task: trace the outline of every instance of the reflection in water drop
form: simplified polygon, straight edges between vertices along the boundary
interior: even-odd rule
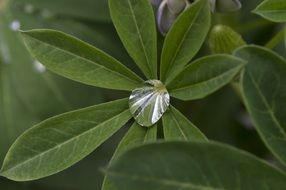
[[[39,73],[44,73],[46,71],[46,67],[41,63],[39,61],[35,60],[33,63],[35,70]]]
[[[143,87],[137,88],[136,89],[132,91],[132,93],[129,98],[129,104],[130,110],[135,120],[142,126],[149,127],[153,125],[161,118],[164,113],[168,108],[170,103],[170,97],[168,92],[162,82],[158,80],[149,80],[145,82]]]
[[[28,14],[32,14],[35,10],[34,6],[31,4],[26,4],[24,7],[24,12]]]
[[[18,31],[20,29],[21,25],[19,21],[17,20],[15,20],[11,22],[10,25],[10,29],[13,31]]]

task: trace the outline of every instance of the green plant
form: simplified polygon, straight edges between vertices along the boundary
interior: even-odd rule
[[[282,162],[286,163],[285,140],[285,98],[286,70],[285,59],[268,49],[254,45],[246,45],[240,36],[229,28],[223,29],[224,35],[216,35],[214,29],[210,36],[211,50],[216,53],[230,53],[210,55],[192,61],[204,43],[211,25],[211,12],[209,0],[197,0],[180,14],[168,32],[164,41],[162,52],[158,52],[156,24],[151,4],[146,0],[109,0],[110,13],[117,32],[125,48],[142,72],[137,74],[103,51],[62,32],[44,29],[21,32],[26,45],[35,58],[50,70],[65,77],[88,85],[116,90],[132,91],[130,97],[90,107],[53,117],[38,124],[20,136],[12,146],[6,156],[1,171],[1,175],[16,181],[29,181],[52,175],[65,169],[74,164],[89,154],[127,123],[132,126],[123,138],[114,154],[102,189],[133,189],[140,184],[139,189],[207,189],[231,189],[249,181],[250,177],[236,177],[248,174],[244,169],[256,170],[253,174],[258,174],[257,180],[241,189],[251,189],[258,181],[274,175],[259,188],[271,187],[275,189],[285,186],[285,175],[280,171],[262,162],[257,158],[213,142],[209,142],[202,132],[174,107],[170,105],[170,96],[185,101],[201,99],[213,93],[229,83],[241,85],[238,91],[250,114],[261,137],[269,148]],[[265,10],[278,7],[270,0],[256,8],[256,12],[275,21],[286,21],[285,14],[270,14]],[[175,142],[149,145],[132,150],[121,156],[125,152],[138,145],[156,141],[158,130],[162,126],[158,122],[162,117],[163,136],[166,141],[200,141],[191,143]],[[231,172],[227,167],[220,171],[217,182],[213,174],[205,175],[220,169],[217,164],[224,155],[228,167],[232,166],[237,169],[237,174],[228,177],[222,184],[221,180]],[[130,169],[128,163],[137,163],[149,156],[147,168],[145,164]],[[193,163],[185,174],[180,172],[187,163]],[[208,161],[212,164],[190,171],[197,164],[204,166]],[[199,180],[193,176],[203,170]],[[168,165],[179,163],[177,168]],[[168,169],[176,171],[173,176]],[[264,171],[268,175],[258,175]],[[177,158],[170,155],[182,155]],[[144,178],[148,173],[151,177]],[[227,37],[232,40],[226,42]],[[222,47],[226,43],[228,48]],[[155,173],[148,171],[155,169]],[[182,176],[186,176],[185,182]]]

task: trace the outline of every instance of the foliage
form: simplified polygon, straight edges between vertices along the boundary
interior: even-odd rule
[[[208,132],[187,117],[190,99],[194,105],[219,93],[229,84],[245,106],[256,130],[270,152],[284,165],[286,164],[285,144],[286,140],[285,102],[286,98],[286,73],[285,58],[277,53],[282,51],[276,49],[286,35],[284,28],[278,27],[278,32],[263,48],[260,44],[248,46],[245,39],[256,39],[252,34],[246,34],[242,37],[228,21],[214,25],[217,21],[226,20],[223,15],[213,12],[223,7],[238,10],[244,2],[236,1],[230,4],[219,1],[199,0],[192,2],[183,0],[185,8],[179,10],[175,17],[158,13],[160,18],[156,20],[154,9],[148,0],[120,0],[98,1],[100,6],[98,14],[94,15],[91,8],[95,2],[88,0],[80,5],[74,0],[68,2],[68,8],[61,11],[63,5],[67,4],[66,0],[54,3],[43,1],[28,0],[18,3],[11,1],[5,7],[0,4],[0,24],[1,28],[0,35],[1,44],[0,85],[0,124],[7,129],[12,126],[19,130],[10,141],[21,133],[10,148],[4,160],[1,171],[2,176],[15,181],[29,181],[53,175],[70,167],[90,154],[122,128],[129,127],[117,148],[106,170],[106,175],[102,186],[102,190],[155,189],[265,189],[281,189],[285,187],[286,176],[284,171],[249,153],[208,139]],[[20,35],[33,58],[26,51],[17,33],[11,31],[2,24],[11,22],[12,11],[22,7],[26,13],[41,14],[48,29],[36,29],[21,31]],[[253,12],[273,22],[286,22],[286,3],[281,0],[266,0],[256,7]],[[71,111],[70,110],[88,105],[92,103],[105,101],[103,89],[98,89],[93,87],[115,90],[109,92],[117,100]],[[161,17],[165,15],[164,22],[169,22],[170,28],[164,29],[165,38],[156,31],[156,23],[160,29]],[[12,117],[27,112],[20,120],[26,125],[35,125],[23,134],[18,121]],[[38,28],[43,21],[38,21],[26,15],[22,21],[32,21],[27,29]],[[226,105],[229,100],[225,99],[215,106],[214,116],[227,110],[219,109]],[[166,6],[171,10],[177,5],[172,1],[152,2],[157,5]],[[93,29],[87,26],[91,23],[98,23],[99,38],[93,38]],[[85,94],[92,92],[95,97],[87,103],[75,103],[87,99]],[[34,72],[30,63],[34,63],[34,67],[45,69],[43,75]],[[110,25],[111,19],[122,45],[116,42],[115,32]],[[76,100],[68,98],[71,92],[79,93]],[[56,76],[49,71],[82,84],[78,84]],[[227,121],[227,117],[223,114],[216,120]],[[10,24],[11,29],[18,27],[15,21]],[[209,120],[210,114],[205,114],[202,120]],[[51,116],[65,111],[69,112],[47,118]],[[79,28],[71,33],[69,28]],[[204,47],[208,40],[209,50]],[[110,16],[106,13],[109,4]],[[16,15],[24,15],[19,10]],[[255,30],[260,26],[253,25]],[[22,60],[24,65],[18,64]],[[244,9],[240,11],[246,14]]]

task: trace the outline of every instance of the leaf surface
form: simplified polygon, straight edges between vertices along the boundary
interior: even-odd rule
[[[164,139],[169,140],[182,140],[191,141],[200,140],[204,141],[207,140],[207,139],[199,129],[186,118],[183,114],[178,111],[175,107],[171,106],[169,110],[163,115],[163,123],[164,135]]]
[[[109,0],[110,11],[113,22],[122,41],[125,47],[129,54],[145,75],[149,79],[157,79],[157,36],[155,20],[153,10],[151,5],[149,1],[145,0]]]
[[[176,98],[184,100],[191,100],[203,98],[221,88],[230,82],[239,72],[246,63],[242,60],[229,55],[214,55],[212,56],[208,56],[195,61],[186,67],[171,83],[167,85],[170,95]]]
[[[243,96],[244,102],[256,128],[265,143],[275,156],[285,164],[286,164],[286,121],[285,113],[286,103],[286,60],[268,49],[256,46],[246,46],[239,49],[234,53],[237,56],[248,61],[248,63],[242,76],[241,83],[241,89]]]
[[[172,190],[176,189],[185,190],[232,190],[236,189],[251,190],[282,190],[286,185],[286,177],[284,173],[256,157],[247,153],[223,144],[200,142],[163,142],[165,143],[150,144],[139,147],[129,151],[114,162],[107,172],[108,176],[116,186],[118,190]]]
[[[160,78],[162,82],[166,84],[172,80],[173,80],[176,75],[183,70],[184,66],[191,61],[192,58],[194,57],[201,47],[207,35],[210,25],[210,11],[209,4],[208,0],[199,0],[193,4],[183,13],[178,18],[168,33],[165,40],[163,47],[161,58]]]
[[[12,146],[6,156],[1,171],[1,175],[10,179],[17,181],[27,181],[37,179],[51,175],[61,171],[74,164],[89,154],[118,130],[132,117],[128,107],[128,99],[123,99],[71,112],[54,117],[40,123],[29,130],[19,137]]]
[[[132,90],[138,86],[141,82],[141,79],[135,74],[123,65],[113,58],[100,50],[82,41],[64,33],[58,31],[45,29],[46,30],[33,30],[22,33],[23,38],[29,50],[35,57],[37,59],[49,69],[54,72],[70,79],[90,85],[99,87],[123,90]]]
[[[129,130],[125,135],[118,146],[110,162],[111,163],[128,150],[141,144],[156,141],[157,137],[157,125],[155,125],[149,128],[143,127],[138,124],[135,121],[134,123]],[[102,190],[115,190],[117,189],[111,181],[107,178],[105,178],[103,183]]]
[[[266,0],[260,4],[253,12],[271,21],[276,22],[286,22],[286,1],[284,0]]]

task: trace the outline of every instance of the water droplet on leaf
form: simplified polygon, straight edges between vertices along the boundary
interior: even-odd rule
[[[142,126],[149,127],[153,125],[161,118],[164,113],[168,108],[170,104],[170,98],[169,94],[167,90],[161,81],[157,80],[147,80],[149,81],[145,81],[143,87],[137,88],[136,89],[132,91],[132,93],[129,98],[129,104],[130,110],[135,120]]]

